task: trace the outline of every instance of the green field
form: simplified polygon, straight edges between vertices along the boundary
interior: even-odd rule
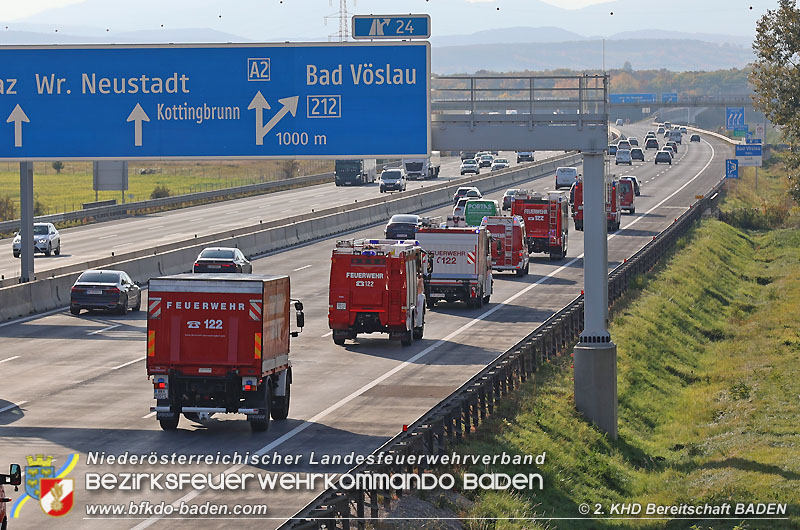
[[[474,497],[470,508],[455,510],[461,517],[486,518],[463,521],[468,528],[602,529],[607,528],[698,529],[800,529],[800,256],[800,233],[795,227],[749,233],[710,218],[682,240],[673,256],[661,267],[638,280],[633,290],[613,308],[610,330],[618,349],[619,439],[613,442],[575,413],[570,354],[549,363],[509,399],[504,401],[471,441],[455,449],[466,454],[547,454],[545,466],[493,468],[501,473],[542,473],[545,485],[543,491],[484,492]],[[612,502],[668,505],[775,502],[786,503],[790,521],[700,519],[696,520],[508,520],[512,517],[578,518],[580,503],[600,504],[607,513]],[[747,174],[724,208],[750,207],[781,202],[781,178],[760,186],[759,194],[748,188]],[[484,467],[454,471],[486,472]]]
[[[129,189],[125,194],[125,202],[148,200],[155,186],[167,186],[173,195],[224,188],[283,179],[290,174],[294,176],[328,172],[333,170],[333,161],[315,160],[301,160],[292,167],[285,161],[226,161],[212,160],[171,162],[151,161],[137,161],[129,163]],[[91,163],[66,161],[60,173],[55,172],[50,162],[34,163],[34,195],[39,204],[37,214],[42,215],[81,209],[81,204],[95,200]],[[10,196],[15,208],[15,215],[19,215],[19,163],[2,162],[0,166],[0,198]],[[122,191],[100,191],[96,197],[100,200],[115,199],[122,203]],[[11,217],[0,213],[0,221]],[[141,174],[143,170],[153,172],[149,174]]]

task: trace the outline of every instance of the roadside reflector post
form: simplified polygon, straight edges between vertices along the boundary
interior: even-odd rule
[[[608,262],[607,223],[605,207],[605,193],[604,152],[583,150],[584,232],[584,327],[579,343],[574,349],[574,389],[576,409],[613,439],[617,439],[618,432],[617,375],[617,351],[607,330],[608,312]]]

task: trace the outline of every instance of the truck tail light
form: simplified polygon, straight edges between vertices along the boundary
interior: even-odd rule
[[[154,381],[154,398],[158,400],[159,399],[168,399],[168,386],[169,386],[167,378],[163,376],[158,376]]]

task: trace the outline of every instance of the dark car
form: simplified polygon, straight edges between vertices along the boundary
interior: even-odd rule
[[[80,275],[72,287],[70,295],[70,312],[74,315],[79,315],[82,310],[105,310],[114,311],[118,314],[125,315],[129,308],[137,312],[141,306],[141,289],[124,271],[110,270],[87,270]]]
[[[633,160],[637,160],[644,161],[645,159],[644,153],[641,148],[636,147],[631,149],[631,159]]]
[[[616,154],[618,146],[614,144],[610,144],[608,147],[608,154],[612,156],[613,156]]]
[[[203,250],[198,256],[193,266],[193,273],[243,273],[248,274],[252,273],[252,264],[248,261],[240,250],[236,248],[216,247],[211,247]]]
[[[664,145],[671,147],[674,153],[677,154],[678,150],[678,147],[676,142],[674,141],[669,141]]]
[[[519,190],[517,189],[507,189],[503,196],[502,201],[501,210],[511,210],[511,203],[514,196]]]
[[[410,239],[414,239],[420,220],[419,215],[409,214],[398,214],[391,217],[385,228],[385,238],[401,240]]]
[[[629,136],[628,141],[632,147],[639,146],[639,143],[638,138],[634,137],[630,137]]]
[[[698,134],[692,134],[690,137],[690,142],[700,142],[700,135]]]
[[[657,152],[653,162],[656,164],[661,163],[665,163],[672,164],[672,156],[669,151],[662,150]]]
[[[660,147],[658,141],[655,137],[651,137],[645,141],[645,149],[654,149],[659,150]]]

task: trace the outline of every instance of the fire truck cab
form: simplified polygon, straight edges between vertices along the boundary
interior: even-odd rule
[[[356,339],[358,333],[389,333],[390,339],[399,338],[404,347],[423,337],[426,299],[425,294],[423,261],[425,253],[418,242],[375,239],[352,239],[337,242],[332,254],[329,300],[329,325],[333,332],[333,342],[338,345],[343,345],[346,339]]]
[[[523,220],[525,227],[527,248],[529,252],[549,253],[551,260],[563,259],[566,255],[568,243],[568,202],[566,194],[562,192],[549,192],[545,194],[520,189],[514,196],[512,203],[512,215],[520,216]]]

